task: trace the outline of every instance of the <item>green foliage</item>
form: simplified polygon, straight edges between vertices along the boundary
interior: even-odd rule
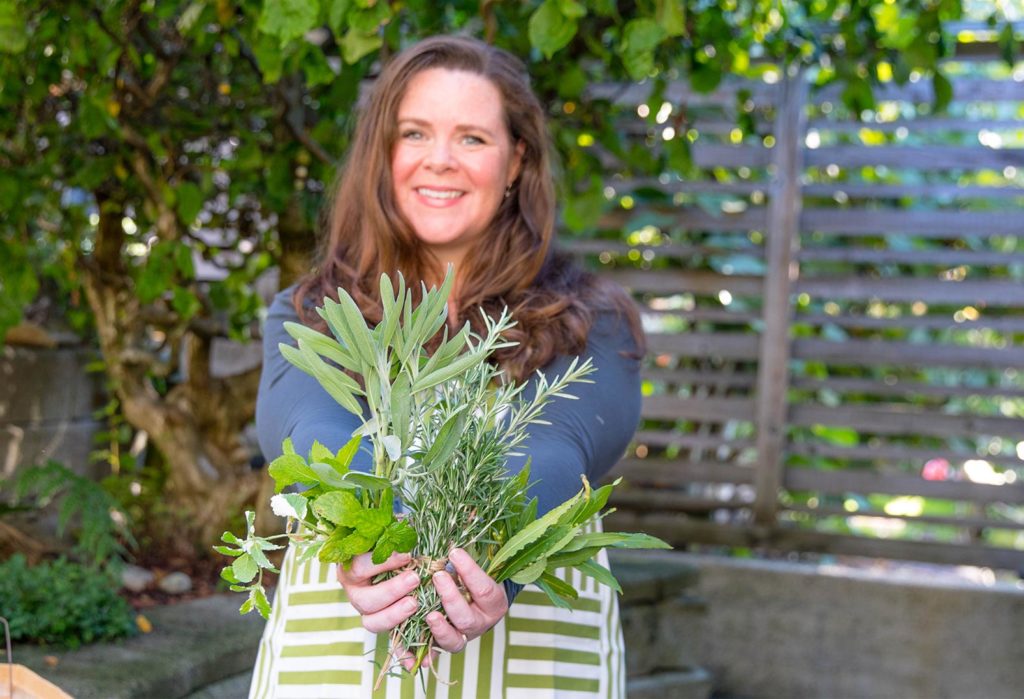
[[[113,640],[133,635],[136,631],[134,615],[128,603],[116,593],[118,582],[111,573],[80,565],[62,558],[30,567],[20,553],[0,564],[0,614],[9,620],[12,641],[44,643],[74,648],[87,643]]]
[[[0,481],[0,492],[11,491],[15,505],[27,501],[35,508],[43,508],[58,501],[58,535],[73,526],[74,550],[89,566],[98,567],[119,562],[127,552],[127,546],[134,545],[127,515],[116,499],[99,484],[72,471],[60,463],[51,460],[44,465],[25,468],[13,483],[4,488],[4,481]]]

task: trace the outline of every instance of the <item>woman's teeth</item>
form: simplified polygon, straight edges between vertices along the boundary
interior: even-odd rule
[[[453,199],[461,196],[463,192],[456,190],[437,190],[425,188],[418,188],[416,191],[420,194],[429,198],[444,199]]]

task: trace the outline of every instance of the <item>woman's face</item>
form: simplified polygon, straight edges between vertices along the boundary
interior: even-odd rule
[[[472,244],[486,231],[504,197],[505,191],[519,173],[523,144],[513,144],[506,125],[502,98],[497,88],[487,79],[475,73],[438,68],[420,71],[410,82],[398,110],[398,136],[392,155],[393,195],[400,211],[413,227],[416,235],[444,263],[459,264]]]

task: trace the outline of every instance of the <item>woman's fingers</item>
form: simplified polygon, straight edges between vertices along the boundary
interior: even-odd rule
[[[372,564],[371,554],[367,553],[354,557],[348,569],[344,569],[342,565],[338,565],[338,579],[343,585],[368,581],[381,573],[401,568],[410,562],[412,556],[408,553],[393,553],[383,564]]]
[[[350,604],[361,614],[365,615],[378,613],[395,604],[414,591],[419,584],[419,577],[414,571],[406,571],[388,580],[375,584],[354,585],[346,586],[346,590]]]
[[[447,572],[442,571],[434,574],[432,579],[448,618],[453,626],[465,633],[475,632],[478,625],[478,614],[465,599],[452,578]]]
[[[426,620],[435,640],[436,645],[449,652],[458,653],[465,649],[469,639],[466,634],[456,628],[446,620],[444,615],[438,612],[432,612],[426,616]]]
[[[375,613],[362,613],[362,624],[364,628],[372,633],[381,633],[389,631],[403,622],[413,614],[419,606],[415,597],[406,596]]]
[[[473,602],[486,617],[496,619],[504,615],[508,609],[508,600],[503,586],[497,583],[477,564],[473,558],[462,549],[456,548],[450,553],[449,558],[471,596]]]

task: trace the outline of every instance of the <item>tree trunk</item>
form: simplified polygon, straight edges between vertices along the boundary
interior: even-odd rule
[[[183,359],[187,380],[161,396],[154,387],[151,374],[159,369],[157,358],[143,349],[153,344],[137,298],[123,264],[120,252],[123,235],[120,208],[98,195],[101,213],[97,233],[97,243],[92,258],[83,261],[86,295],[95,319],[100,347],[107,371],[127,421],[136,429],[145,431],[165,460],[168,468],[166,496],[173,511],[181,517],[180,537],[206,551],[217,541],[229,518],[236,516],[245,505],[266,501],[271,487],[265,470],[253,471],[250,466],[250,454],[239,438],[243,429],[253,418],[259,368],[231,377],[213,378],[210,373],[210,338],[183,328],[169,330],[180,334],[184,348]]]

